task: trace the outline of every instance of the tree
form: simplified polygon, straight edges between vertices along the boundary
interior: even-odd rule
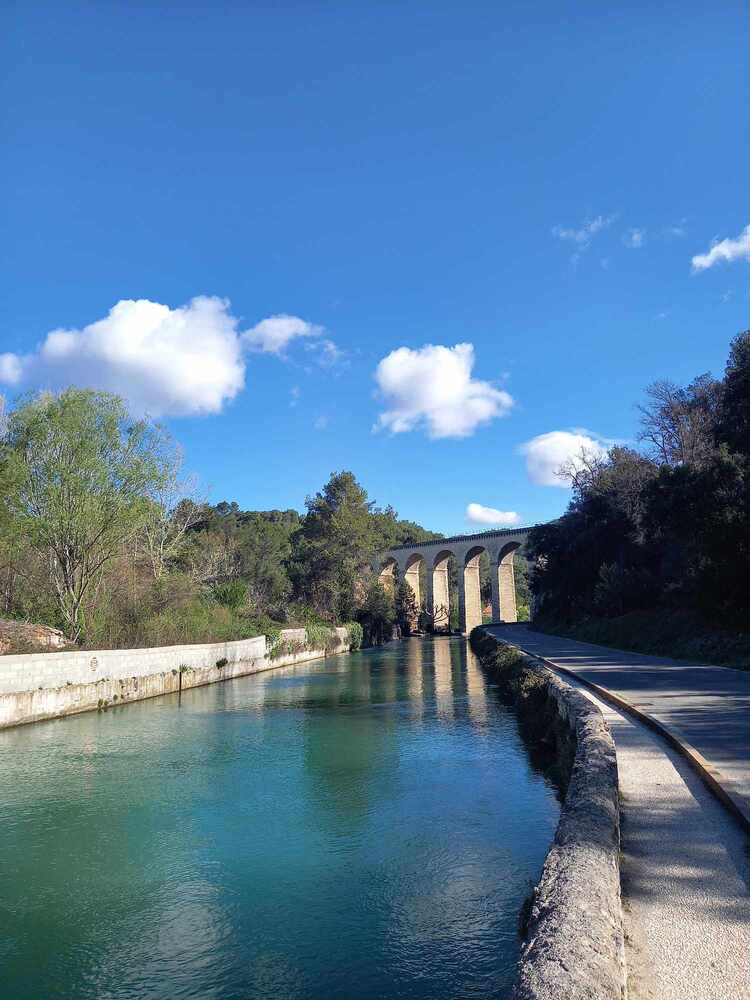
[[[248,587],[250,599],[256,610],[262,612],[272,610],[283,613],[283,606],[290,593],[291,585],[285,566],[292,553],[291,538],[293,526],[299,526],[299,518],[296,512],[285,512],[294,516],[283,518],[278,511],[265,512],[251,512],[243,514],[237,536],[238,571]]]
[[[746,330],[732,341],[725,374],[719,433],[720,439],[727,443],[731,450],[750,456],[750,330]]]
[[[395,617],[394,599],[385,589],[376,576],[369,576],[362,605],[357,614],[357,619],[363,627],[364,645],[369,646],[380,644],[391,639]]]
[[[163,431],[145,420],[130,422],[122,399],[104,392],[70,389],[58,395],[44,393],[23,403],[9,415],[7,433],[0,447],[0,500],[5,512],[46,556],[67,636],[78,642],[84,629],[84,604],[96,591],[103,568],[122,546],[140,530],[149,511],[149,496],[167,479],[169,471],[163,465]]]
[[[184,544],[187,532],[201,520],[205,503],[198,495],[195,481],[191,478],[185,479],[180,478],[183,459],[181,452],[165,434],[160,462],[164,475],[152,485],[149,494],[149,503],[142,530],[142,538],[149,560],[154,580],[160,580],[168,562],[176,557]]]
[[[708,374],[702,374],[684,389],[666,380],[654,382],[646,390],[647,402],[639,406],[641,428],[639,440],[648,444],[654,459],[659,463],[671,466],[688,465],[700,466],[708,461],[715,449],[715,439],[721,404],[721,384]]]
[[[395,597],[395,608],[397,621],[404,634],[410,634],[418,626],[419,618],[419,609],[413,589],[406,580],[402,580],[399,584]]]
[[[295,551],[289,568],[298,594],[330,620],[346,621],[354,617],[356,610],[355,587],[357,579],[368,565],[377,548],[377,542],[372,515],[373,505],[351,472],[345,471],[332,474],[322,491],[306,500],[307,513],[293,541]]]

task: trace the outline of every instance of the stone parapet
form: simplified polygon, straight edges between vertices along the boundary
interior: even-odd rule
[[[513,1000],[623,1000],[626,984],[620,891],[618,774],[614,742],[599,707],[532,657],[478,628],[472,634],[472,646],[483,664],[514,697],[521,715],[531,721],[549,741],[554,741],[567,775],[567,787],[557,830],[533,894]]]

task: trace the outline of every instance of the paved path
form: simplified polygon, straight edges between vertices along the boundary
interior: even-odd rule
[[[622,840],[622,886],[630,996],[635,1000],[750,1000],[748,957],[750,953],[750,856],[746,834],[706,788],[682,756],[643,724],[612,707],[582,686],[583,692],[600,706],[615,738],[621,798]],[[648,682],[643,672],[677,668],[677,662],[623,653],[531,632],[520,625],[492,628],[496,634],[590,679],[603,687],[617,679],[618,672],[637,671],[642,685]],[[666,702],[665,713],[679,712],[663,680],[655,689]],[[654,714],[659,699],[649,690],[649,714]],[[684,667],[688,671],[714,671],[719,668]],[[630,675],[629,693],[641,690]],[[625,688],[612,687],[624,697]],[[688,698],[698,697],[688,689]]]
[[[581,689],[600,706],[615,739],[621,800],[621,874],[630,1000],[747,1000],[750,996],[748,957],[750,953],[750,855],[747,851],[747,837],[682,758],[646,726]]]
[[[531,631],[528,626],[520,625],[488,626],[493,633],[538,655],[613,693],[654,718],[682,741],[692,745],[719,773],[720,783],[738,800],[746,816],[750,819],[750,672],[622,651]]]

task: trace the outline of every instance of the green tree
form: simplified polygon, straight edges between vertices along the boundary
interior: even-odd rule
[[[251,601],[257,611],[281,610],[291,591],[291,586],[286,566],[292,552],[291,540],[292,526],[300,524],[296,512],[288,512],[296,515],[294,520],[274,517],[275,512],[250,512],[243,515],[237,536],[238,571],[247,584]]]
[[[18,406],[7,418],[7,431],[0,447],[0,501],[4,514],[46,555],[64,626],[71,640],[80,640],[83,631],[85,601],[94,597],[103,569],[125,542],[141,529],[149,509],[149,497],[172,472],[164,464],[163,431],[146,421],[130,421],[122,399],[108,393],[71,389],[56,395],[44,393]]]
[[[290,567],[292,578],[299,597],[310,603],[330,620],[346,621],[354,618],[357,608],[356,585],[378,546],[372,514],[373,505],[351,472],[344,471],[333,474],[321,492],[306,500],[307,513],[294,539],[294,553]]]
[[[732,341],[725,374],[719,433],[721,439],[726,442],[731,450],[750,456],[750,330],[746,330]]]
[[[418,626],[419,618],[419,609],[413,589],[408,582],[402,580],[396,590],[395,603],[396,619],[403,633],[408,635]]]
[[[361,607],[358,612],[357,619],[363,627],[364,645],[369,646],[378,645],[391,639],[396,616],[393,597],[382,585],[376,577],[371,576],[368,581]]]

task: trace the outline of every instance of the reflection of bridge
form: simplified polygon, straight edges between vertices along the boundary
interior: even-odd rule
[[[450,608],[449,561],[454,559],[458,578],[459,620],[461,631],[467,634],[477,625],[482,624],[482,609],[479,562],[483,552],[489,557],[492,595],[492,619],[513,622],[517,620],[513,558],[515,552],[526,540],[530,528],[498,530],[434,540],[426,543],[397,546],[382,553],[376,567],[384,584],[392,588],[396,574],[410,585],[419,606],[423,601],[437,628],[448,625]],[[420,570],[425,574],[426,593],[421,593]]]

